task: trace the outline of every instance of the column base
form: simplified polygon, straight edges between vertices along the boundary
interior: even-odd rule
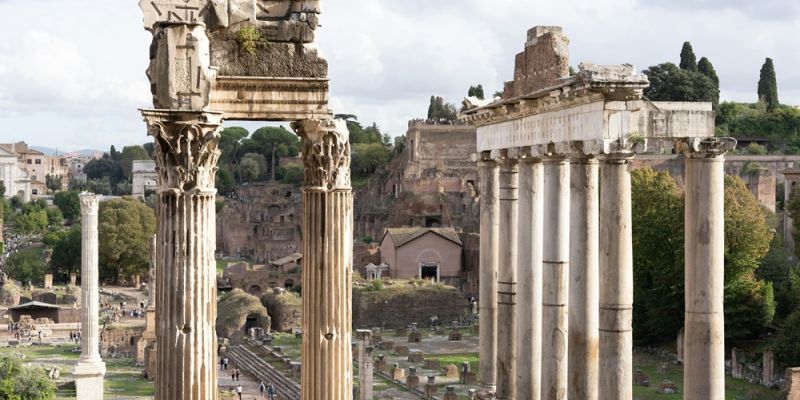
[[[104,390],[104,376],[106,372],[105,363],[101,362],[97,363],[81,363],[79,362],[73,371],[73,376],[75,377],[76,393],[77,393],[76,400],[94,400],[103,396]]]

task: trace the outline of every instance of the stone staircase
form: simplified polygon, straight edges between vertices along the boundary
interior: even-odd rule
[[[278,394],[277,398],[281,400],[300,400],[300,385],[290,379],[266,361],[257,347],[258,345],[247,344],[247,345],[233,346],[227,350],[227,355],[239,368],[265,383],[272,383]]]

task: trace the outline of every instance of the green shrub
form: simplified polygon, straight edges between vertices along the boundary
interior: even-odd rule
[[[263,40],[260,31],[256,27],[251,25],[248,25],[241,28],[236,34],[236,39],[241,49],[250,55],[254,55],[256,51],[258,43]]]

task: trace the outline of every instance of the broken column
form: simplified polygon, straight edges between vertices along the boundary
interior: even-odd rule
[[[497,329],[497,311],[499,232],[498,218],[499,214],[499,168],[496,162],[489,157],[489,152],[480,153],[479,167],[480,189],[480,236],[479,323],[480,384],[482,393],[494,393],[496,389]]]
[[[82,293],[81,334],[81,356],[73,371],[75,381],[78,400],[86,400],[95,399],[104,393],[104,378],[106,367],[99,354],[99,291],[98,284],[99,280],[98,257],[98,217],[100,196],[83,192],[80,197],[82,223],[81,278]]]
[[[503,154],[498,162],[500,166],[499,199],[500,206],[498,218],[500,225],[504,227],[499,233],[499,243],[503,244],[498,259],[498,282],[497,375],[496,380],[497,386],[496,395],[498,400],[515,399],[516,361],[516,294],[518,210],[518,168],[516,160],[509,158],[507,154]]]
[[[146,316],[146,327],[142,337],[145,342],[144,357],[145,375],[150,380],[154,380],[156,375],[156,311],[155,294],[157,285],[156,280],[157,239],[157,235],[153,235],[151,241],[151,257],[149,274],[148,293]]]
[[[581,155],[571,159],[571,207],[570,223],[569,316],[569,353],[568,357],[569,391],[568,398],[573,399],[598,400],[598,373],[599,361],[598,356],[599,334],[599,234],[598,161],[594,157]]]
[[[685,155],[685,314],[684,387],[685,399],[721,400],[725,399],[725,362],[723,301],[724,297],[724,165],[725,153],[735,147],[736,140],[728,138],[717,138],[695,139],[681,139],[676,144],[676,150]]]
[[[544,203],[543,284],[542,359],[542,400],[561,400],[567,396],[568,365],[567,354],[568,313],[567,315],[568,296],[570,196],[570,161],[563,156],[553,155],[544,158]]]
[[[541,394],[541,351],[542,284],[543,192],[542,188],[543,182],[542,161],[528,153],[519,161],[519,202],[517,286],[517,303],[521,305],[517,310],[517,331],[516,398],[538,400]]]
[[[602,250],[599,262],[600,279],[599,366],[599,399],[632,400],[633,354],[632,328],[633,280],[632,223],[630,162],[633,155],[632,151],[620,147],[619,151],[603,157],[601,167],[600,206],[600,246]]]
[[[351,304],[353,221],[353,203],[350,176],[350,146],[346,127],[343,122],[328,120],[301,120],[291,125],[301,138],[302,155],[305,169],[305,178],[303,190],[303,255],[302,281],[303,293],[302,379],[303,385],[302,400],[335,400],[348,398],[352,395]]]
[[[373,362],[372,357],[373,347],[371,341],[372,335],[372,331],[368,330],[358,330],[357,333],[359,342],[358,343],[359,382],[359,400],[373,400]]]

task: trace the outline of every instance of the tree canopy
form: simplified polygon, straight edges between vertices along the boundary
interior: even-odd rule
[[[444,98],[437,96],[431,96],[428,111],[428,119],[432,120],[455,121],[457,117],[457,112],[455,106],[449,103],[445,103]]]
[[[56,386],[45,374],[41,368],[24,366],[14,359],[4,357],[0,359],[0,399],[9,400],[50,400],[55,399],[55,394]]]
[[[484,100],[485,98],[484,90],[482,85],[478,84],[477,86],[471,86],[468,91],[468,96],[477,98],[480,100]]]
[[[697,71],[698,67],[697,60],[690,42],[686,41],[683,45],[680,55],[680,63],[679,65],[680,69],[691,71]]]
[[[54,231],[52,235],[48,234],[45,242],[52,250],[49,266],[50,272],[62,279],[68,277],[70,272],[79,272],[81,264],[81,225],[75,224],[70,229],[58,231]]]
[[[719,89],[712,79],[699,72],[679,68],[671,63],[663,63],[649,68],[643,71],[649,78],[651,85],[644,92],[645,96],[651,100],[658,101],[711,102],[715,104],[719,101]]]
[[[766,58],[760,72],[760,77],[757,90],[759,102],[766,104],[767,110],[771,112],[775,110],[779,105],[777,82],[773,61],[771,58]]]
[[[66,220],[71,223],[79,219],[81,210],[80,209],[80,202],[79,193],[76,191],[63,191],[61,192],[57,192],[54,196],[53,202],[61,211]]]
[[[127,146],[123,148],[120,159],[120,163],[122,171],[124,177],[128,179],[132,178],[132,169],[133,161],[142,160],[151,160],[151,158],[147,151],[141,146]]]
[[[42,248],[24,248],[12,254],[6,261],[5,270],[9,276],[22,282],[38,282],[42,280],[45,272],[45,263],[42,254]]]
[[[155,232],[155,219],[153,210],[140,201],[130,198],[121,198],[100,203],[99,218],[99,259],[101,276],[114,280],[115,282],[145,273],[149,269],[150,255],[150,247],[152,236]]]

